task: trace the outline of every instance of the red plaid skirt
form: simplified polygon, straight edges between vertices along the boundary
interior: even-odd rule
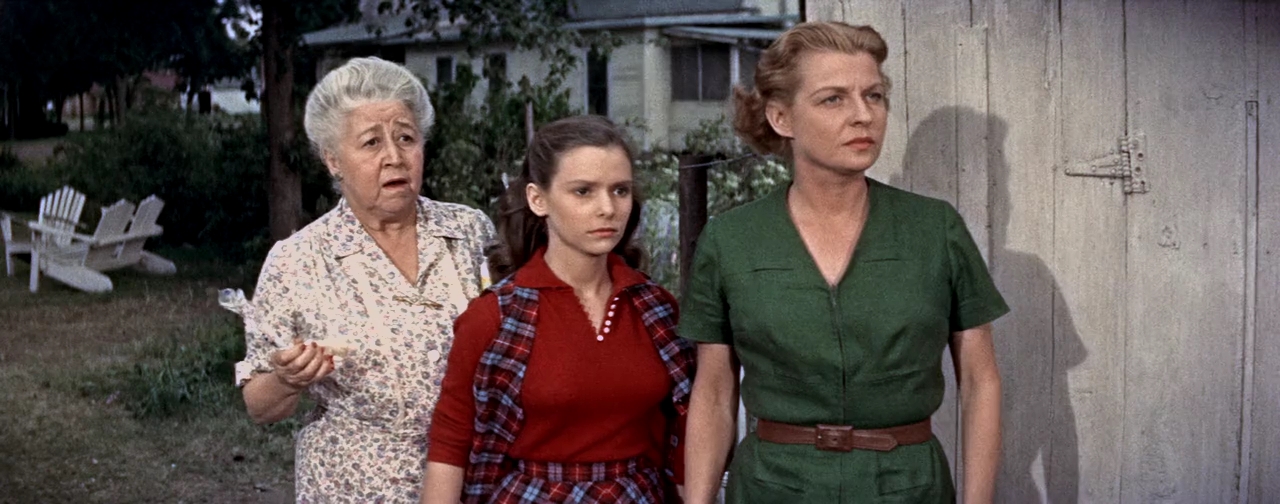
[[[658,470],[640,457],[618,461],[594,463],[558,463],[519,461],[515,470],[502,479],[489,501],[490,504],[531,504],[554,503],[597,504],[662,504],[664,500]]]

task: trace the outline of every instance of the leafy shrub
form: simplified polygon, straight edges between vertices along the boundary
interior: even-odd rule
[[[674,155],[664,152],[653,152],[641,156],[633,167],[639,193],[645,199],[640,224],[636,238],[645,251],[649,259],[646,272],[655,282],[678,294],[679,253],[678,160]]]
[[[0,151],[0,208],[13,211],[32,211],[38,208],[39,198],[57,188],[56,180],[43,170],[24,164],[9,146],[4,146]]]
[[[19,159],[10,145],[0,146],[0,172],[7,171],[21,164]]]
[[[526,146],[526,104],[533,104],[534,128],[580,112],[570,105],[568,92],[553,81],[535,86],[526,78],[515,84],[499,80],[490,82],[490,88],[477,106],[471,103],[471,94],[479,79],[467,64],[459,64],[456,79],[431,91],[433,103],[437,104],[436,126],[426,145],[426,165],[424,169],[424,192],[433,199],[461,203],[496,214],[497,199],[504,189],[502,178],[505,173],[511,179],[518,175]]]
[[[159,222],[166,230],[159,240],[172,246],[185,244],[222,249],[235,258],[259,258],[265,255],[267,245],[267,175],[268,149],[265,129],[259,116],[193,115],[176,110],[157,108],[134,113],[117,128],[70,139],[56,150],[48,170],[55,187],[66,183],[84,192],[90,199],[85,208],[108,204],[122,198],[137,202],[153,193],[167,202]],[[328,175],[314,155],[309,153],[304,138],[297,138],[289,154],[289,163],[303,174],[303,199],[312,218],[327,209],[334,199]],[[85,211],[86,222],[97,217],[93,212]]]

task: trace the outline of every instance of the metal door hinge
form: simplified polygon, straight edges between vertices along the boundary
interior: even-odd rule
[[[1109,178],[1122,180],[1124,194],[1145,193],[1149,191],[1145,177],[1145,136],[1142,132],[1134,135],[1119,138],[1117,150],[1103,156],[1088,161],[1074,163],[1066,168],[1065,175],[1072,176]]]

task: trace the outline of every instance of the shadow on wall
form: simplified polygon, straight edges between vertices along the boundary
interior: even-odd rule
[[[988,144],[989,201],[992,230],[989,260],[998,285],[1013,311],[996,324],[995,345],[1003,382],[1003,448],[1000,475],[997,481],[997,501],[1022,503],[1043,502],[1079,502],[1079,454],[1076,418],[1070,399],[1068,370],[1084,362],[1087,352],[1064,305],[1057,301],[1063,299],[1051,270],[1039,256],[1008,248],[1008,226],[1012,210],[1008,192],[1010,169],[1003,154],[1008,125],[1003,119],[965,107],[944,107],[933,112],[914,129],[908,141],[902,175],[893,177],[889,184],[918,192],[939,191],[935,188],[913,187],[929,181],[952,180],[958,171],[954,164],[940,163],[939,159],[956,160],[957,125],[986,125]],[[1044,296],[1018,296],[1025,287],[1037,292],[1051,288],[1053,306],[1029,305]],[[1007,327],[1044,327],[1042,334],[1015,334],[1000,330]],[[1018,279],[1018,290],[1003,284],[1005,279]],[[1056,325],[1037,324],[1036,320],[1056,320]],[[971,230],[985,223],[967,222]],[[1028,363],[1050,363],[1043,366]]]

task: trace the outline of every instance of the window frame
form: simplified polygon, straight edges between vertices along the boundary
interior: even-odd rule
[[[669,59],[672,68],[671,89],[671,101],[676,102],[715,102],[728,100],[735,80],[731,61],[734,45],[701,41],[696,41],[690,44],[671,45]],[[718,66],[725,72],[722,79],[727,84],[722,92],[724,96],[716,97],[707,90],[708,80],[706,74],[709,65],[705,61],[704,55],[708,46],[714,46],[717,50],[723,48],[724,63]],[[678,85],[675,77],[676,51],[691,51],[692,51],[695,70],[696,82],[693,86],[696,91],[692,97],[686,94],[687,90],[677,88],[689,86],[688,82]]]
[[[586,111],[590,114],[609,116],[609,100],[610,78],[609,66],[610,60],[608,53],[588,50],[585,60],[586,64],[586,83],[584,97]],[[598,82],[593,83],[593,68],[602,73]],[[602,93],[599,97],[592,93],[597,89]]]
[[[486,53],[483,59],[483,76],[487,83],[488,91],[494,91],[494,76],[498,77],[499,82],[505,84],[509,82],[509,67],[508,54],[505,52],[498,51]],[[500,62],[501,70],[500,75],[492,69],[496,66],[495,62]]]
[[[456,59],[451,55],[446,56],[439,56],[435,57],[436,65],[435,81],[437,86],[452,83],[456,81]],[[443,78],[442,71],[447,68],[447,79]]]

